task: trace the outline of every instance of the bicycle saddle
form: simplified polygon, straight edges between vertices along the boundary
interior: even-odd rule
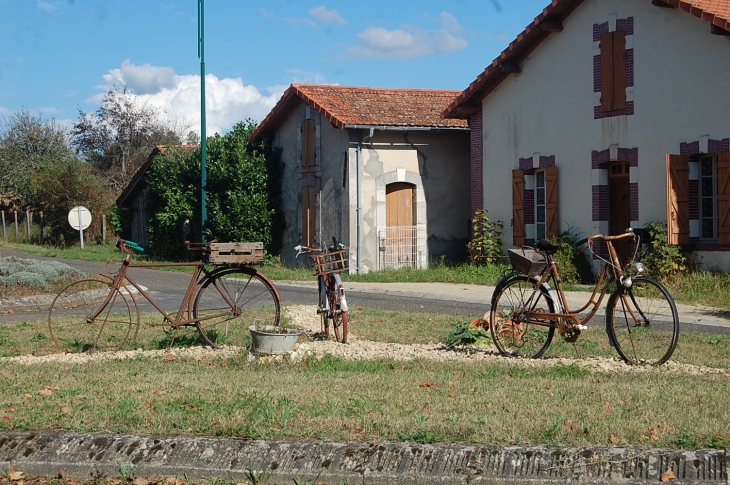
[[[540,239],[536,244],[535,248],[541,252],[545,253],[549,255],[552,255],[559,250],[561,246],[552,244],[548,241],[544,239]]]

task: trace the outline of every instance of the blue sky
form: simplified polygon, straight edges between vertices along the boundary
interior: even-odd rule
[[[206,0],[205,9],[206,120],[208,133],[226,133],[236,122],[249,118],[261,121],[291,83],[311,83],[394,88],[465,89],[550,2],[546,0],[371,0],[367,2],[310,0]],[[23,108],[68,126],[78,119],[78,111],[95,112],[102,97],[113,86],[129,89],[143,102],[173,116],[186,119],[199,131],[200,119],[200,63],[197,44],[197,0],[0,0],[0,116],[7,116]]]

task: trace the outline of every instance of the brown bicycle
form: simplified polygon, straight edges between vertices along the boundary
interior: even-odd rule
[[[592,293],[586,304],[578,309],[570,309],[560,278],[557,261],[552,256],[561,248],[542,239],[534,247],[508,251],[514,271],[499,279],[492,297],[490,315],[490,329],[495,345],[504,356],[538,358],[547,351],[556,330],[565,341],[575,343],[588,322],[596,314],[605,295],[612,289],[605,308],[605,323],[609,341],[624,361],[630,364],[661,365],[670,358],[677,345],[679,333],[679,320],[675,302],[665,287],[658,281],[643,275],[644,264],[632,263],[625,274],[612,242],[633,237],[636,249],[640,243],[632,228],[623,234],[614,236],[594,235],[577,242],[578,247],[588,244],[591,251],[596,240],[605,241],[609,259],[604,264]]]
[[[149,324],[154,327],[171,327],[172,335],[170,346],[174,342],[175,331],[183,327],[195,327],[204,344],[217,348],[225,345],[244,346],[248,333],[248,326],[253,324],[280,325],[280,295],[272,281],[251,265],[263,261],[263,243],[186,243],[189,250],[201,252],[201,259],[190,262],[172,263],[132,262],[134,251],[144,251],[133,241],[119,240],[116,244],[125,256],[119,269],[112,273],[100,273],[99,277],[74,282],[60,291],[51,305],[48,317],[49,330],[57,349],[69,352],[85,352],[119,350],[130,340],[135,341],[142,321],[137,297],[144,297],[162,316],[162,322]],[[177,311],[167,312],[153,299],[149,290],[138,283],[128,274],[128,268],[149,268],[187,266],[194,268],[191,279]]]

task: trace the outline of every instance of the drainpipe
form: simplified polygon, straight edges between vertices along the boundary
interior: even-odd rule
[[[362,144],[370,140],[374,134],[374,128],[369,126],[369,135],[363,138],[359,144],[358,142],[356,162],[356,204],[357,226],[357,235],[356,268],[357,274],[362,274],[362,227],[363,223],[362,204],[363,165],[362,152]]]

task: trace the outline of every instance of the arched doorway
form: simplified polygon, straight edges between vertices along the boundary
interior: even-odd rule
[[[384,247],[385,267],[401,268],[407,266],[417,267],[418,253],[415,202],[416,193],[414,185],[404,182],[394,182],[386,186],[386,226],[384,242],[381,237],[381,247],[384,243]]]

